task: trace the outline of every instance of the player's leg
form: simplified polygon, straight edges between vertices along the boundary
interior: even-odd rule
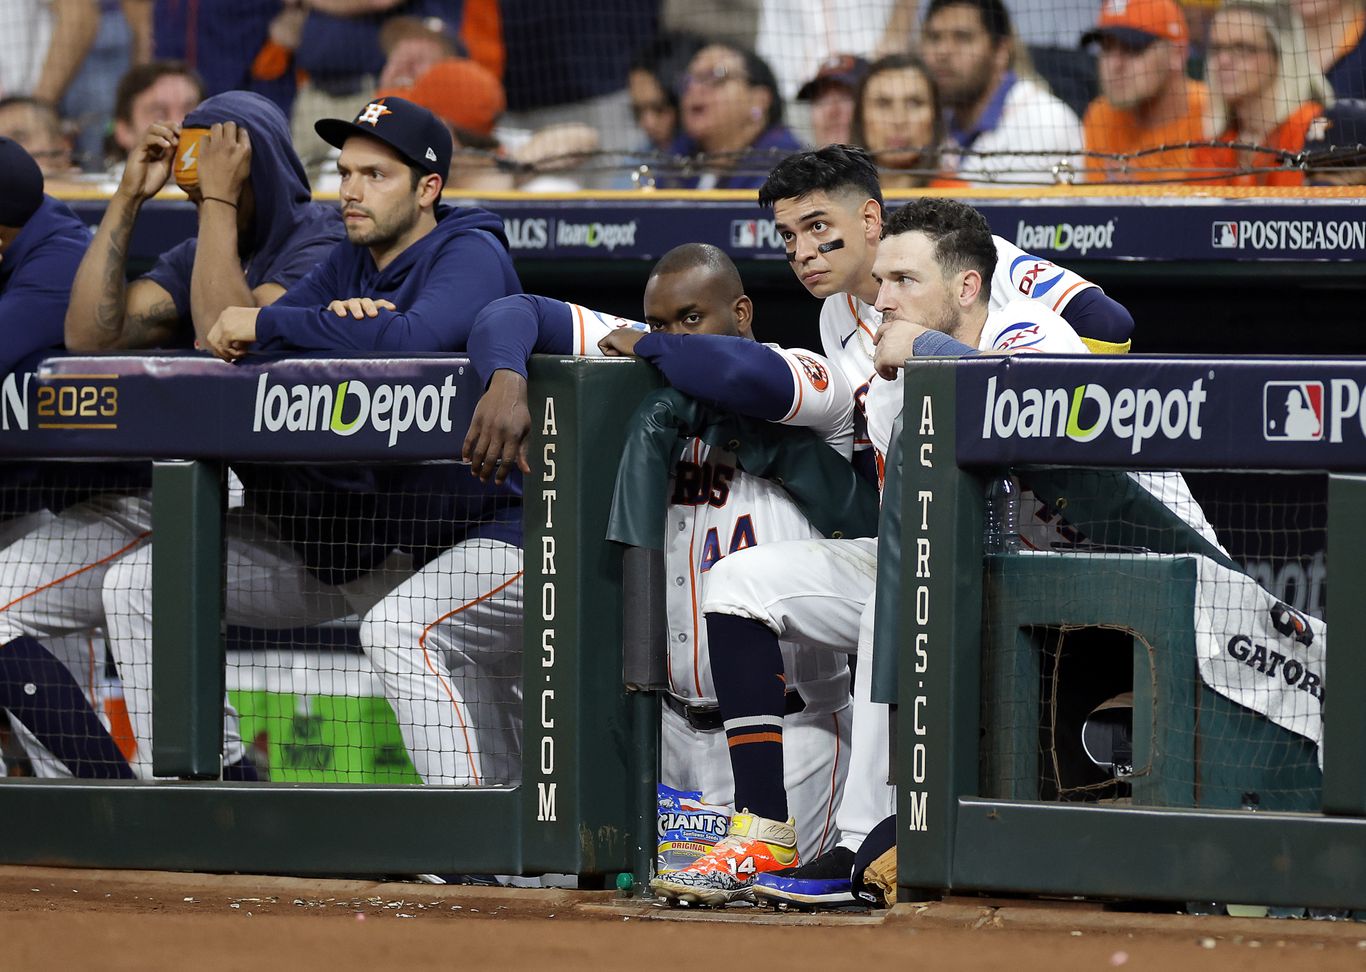
[[[366,614],[361,627],[361,644],[383,683],[415,767],[426,783],[450,785],[510,785],[520,781],[521,709],[522,556],[519,548],[497,540],[477,539],[453,546],[388,594]]]
[[[813,860],[834,847],[838,833],[835,819],[849,770],[851,706],[847,703],[836,712],[804,712],[786,716],[784,737],[785,785],[792,817],[796,822],[800,860]]]
[[[812,540],[765,544],[730,555],[712,567],[703,608],[706,615],[711,669],[729,740],[737,803],[771,819],[788,819],[788,798],[783,782],[784,751],[785,667],[779,639],[812,651],[854,652],[857,644],[858,619],[876,581],[876,540],[845,541]]]
[[[228,540],[225,561],[225,611],[228,622],[259,627],[294,627],[315,624],[347,614],[350,608],[342,591],[323,584],[305,571],[291,549],[277,538],[267,523],[242,511],[230,511],[227,522]],[[138,747],[134,767],[140,776],[150,777],[152,756],[152,550],[149,546],[122,557],[107,573],[102,593],[111,651],[123,683],[125,702]],[[239,732],[237,714],[225,700],[224,778],[254,779]]]
[[[131,776],[121,753],[89,704],[81,685],[51,652],[43,640],[89,630],[102,622],[101,584],[110,564],[145,544],[150,531],[150,496],[99,496],[66,509],[60,516],[42,518],[37,526],[0,552],[0,702],[40,740],[43,746],[78,776]]]
[[[856,856],[868,834],[881,821],[895,812],[895,789],[887,783],[889,772],[889,706],[871,702],[872,660],[872,635],[875,599],[870,597],[860,620],[852,718],[851,743],[848,760],[848,775],[835,819],[840,838],[836,847],[796,868],[761,876],[754,885],[756,899],[803,905],[854,903],[851,876]]]

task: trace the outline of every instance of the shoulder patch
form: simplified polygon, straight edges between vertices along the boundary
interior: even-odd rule
[[[829,385],[829,375],[825,366],[819,361],[805,354],[794,353],[794,356],[802,366],[808,381],[816,391],[825,391]]]

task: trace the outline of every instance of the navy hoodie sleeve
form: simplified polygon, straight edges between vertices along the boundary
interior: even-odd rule
[[[394,311],[381,310],[377,317],[361,319],[341,318],[326,309],[326,301],[364,295],[333,293],[319,307],[273,306],[263,309],[257,319],[257,351],[314,350],[377,352],[432,352],[465,350],[476,313],[488,303],[507,294],[504,267],[494,253],[490,239],[476,233],[453,238],[433,263],[414,303]]]
[[[69,255],[61,252],[44,253],[40,252],[32,255],[23,265],[21,274],[17,272],[0,294],[0,332],[5,338],[0,344],[0,374],[8,374],[19,361],[40,350],[57,350],[63,346],[63,323],[67,308],[74,271]]]
[[[189,321],[191,317],[190,294],[190,283],[197,243],[197,239],[193,237],[179,243],[161,256],[151,270],[140,279],[147,279],[161,286],[171,296],[178,315],[183,321]]]
[[[1106,295],[1099,287],[1090,287],[1075,294],[1059,313],[1079,335],[1119,344],[1129,339],[1134,329],[1134,319],[1124,306]]]
[[[309,271],[294,283],[286,285],[286,292],[270,306],[274,309],[291,307],[314,309],[327,306],[337,295],[337,261],[339,246],[334,244],[330,252]],[[258,318],[258,337],[260,325]]]
[[[511,370],[526,378],[528,358],[534,353],[573,354],[573,317],[569,305],[561,301],[532,294],[517,294],[495,300],[483,308],[476,317],[468,339],[468,352],[473,366],[485,386],[496,370]]]
[[[719,335],[683,335],[652,332],[635,344],[635,353],[659,369],[671,386],[688,395],[738,413],[777,422],[792,411],[795,387],[791,370],[780,354],[765,345],[744,338]]]

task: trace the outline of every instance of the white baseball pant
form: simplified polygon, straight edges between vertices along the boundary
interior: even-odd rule
[[[427,784],[466,786],[519,784],[521,777],[522,550],[493,538],[468,540],[446,551],[383,598],[362,620],[361,644],[382,682],[415,768]]]

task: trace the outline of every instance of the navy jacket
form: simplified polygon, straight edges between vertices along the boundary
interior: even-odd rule
[[[64,340],[64,323],[74,277],[91,238],[90,230],[65,204],[46,195],[43,202],[0,259],[0,365],[0,376],[11,372],[19,361],[38,351],[62,349]]]

